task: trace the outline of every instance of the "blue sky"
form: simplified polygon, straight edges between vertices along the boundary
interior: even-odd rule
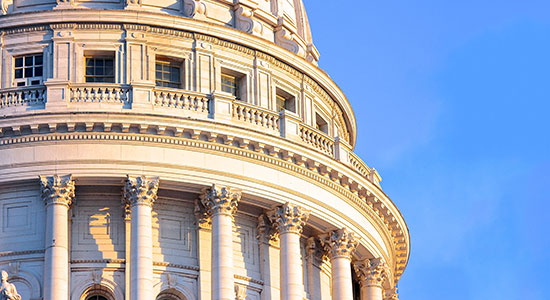
[[[528,0],[445,1],[427,0],[403,1],[362,0],[350,1],[324,1],[304,0],[312,28],[314,41],[321,54],[320,66],[327,71],[348,97],[356,114],[359,131],[356,151],[369,166],[377,168],[383,178],[382,185],[404,215],[411,233],[412,251],[409,264],[399,284],[400,300],[483,299],[548,299],[550,262],[550,34],[550,1]]]

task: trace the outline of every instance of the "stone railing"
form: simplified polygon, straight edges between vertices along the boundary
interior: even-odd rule
[[[201,113],[209,113],[209,98],[204,94],[197,93],[189,91],[166,88],[156,87],[153,91],[153,104],[156,106],[186,110]]]
[[[70,96],[69,101],[75,103],[102,103],[123,104],[131,103],[130,91],[130,87],[116,84],[112,84],[104,83],[100,84],[94,83],[86,83],[82,84],[74,85],[69,86],[69,92]]]
[[[234,120],[237,120],[264,128],[271,129],[269,130],[279,131],[279,115],[276,113],[256,106],[250,105],[240,101],[236,100],[233,103],[233,111],[232,116]]]
[[[368,177],[371,173],[371,169],[354,153],[350,151],[349,156],[349,164],[352,168],[365,177]]]
[[[38,105],[43,105],[45,102],[45,86],[32,86],[30,87],[22,87],[12,88],[0,90],[0,108],[17,106]]]
[[[334,139],[323,133],[322,132],[304,124],[300,124],[299,131],[299,135],[302,141],[306,142],[309,145],[331,156],[334,156]]]

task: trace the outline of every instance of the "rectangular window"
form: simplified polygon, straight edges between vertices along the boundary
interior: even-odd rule
[[[181,79],[181,64],[176,63],[168,61],[156,61],[156,86],[162,87],[177,88],[182,88]]]
[[[115,83],[115,76],[114,57],[85,57],[86,65],[85,81],[88,82]]]
[[[226,74],[222,74],[221,77],[221,90],[232,95],[238,99],[239,99],[239,83],[237,77],[230,75]]]
[[[276,91],[276,108],[277,112],[279,112],[283,110],[287,110],[296,113],[296,110],[295,97],[285,91],[281,89],[277,88]]]
[[[15,81],[17,86],[38,85],[42,83],[43,71],[43,54],[30,54],[32,55],[19,56],[15,57],[14,62],[14,75]]]
[[[328,134],[328,124],[320,115],[316,113],[316,129],[321,131],[327,134]]]

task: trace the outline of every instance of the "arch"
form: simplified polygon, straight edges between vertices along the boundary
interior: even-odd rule
[[[107,287],[103,285],[99,284],[93,284],[85,290],[80,296],[80,300],[87,300],[89,297],[94,296],[102,296],[106,298],[108,300],[115,300],[115,298],[111,290]]]
[[[157,295],[155,299],[158,300],[166,299],[175,300],[195,300],[197,299],[194,294],[192,289],[191,289],[179,280],[178,276],[174,276],[172,280],[168,279],[169,280],[163,280],[154,285],[154,291],[161,291]],[[167,296],[166,298],[162,298],[162,296]]]
[[[86,279],[75,282],[75,288],[71,292],[70,300],[86,300],[87,296],[91,295],[92,292],[97,291],[102,295],[107,295],[107,300],[123,300],[125,297],[123,292],[118,285],[114,282],[107,279],[103,278],[99,281],[94,282],[94,281],[90,279]]]
[[[14,274],[9,276],[8,281],[13,284],[20,283],[26,286],[30,294],[30,299],[41,299],[41,288],[40,283],[36,277],[31,273],[23,270],[19,270]]]
[[[174,288],[170,288],[165,290],[164,290],[157,295],[156,300],[188,300],[188,298],[181,292],[178,289]]]

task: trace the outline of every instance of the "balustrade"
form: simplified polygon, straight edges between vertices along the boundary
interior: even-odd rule
[[[208,113],[209,109],[209,99],[204,95],[182,90],[178,90],[159,88],[157,87],[153,92],[154,106],[169,107],[192,111],[202,113]]]
[[[330,137],[321,132],[306,125],[300,124],[299,134],[301,139],[308,144],[321,151],[331,156],[335,155],[334,154],[334,140]]]
[[[248,123],[276,131],[279,131],[279,116],[277,113],[243,103],[235,101],[233,103],[233,119]]]
[[[111,85],[105,84],[103,85],[89,84],[74,86],[69,87],[70,98],[70,102],[83,102],[102,103],[125,104],[131,102],[130,93],[130,88],[128,87],[117,85]]]
[[[0,108],[15,106],[34,105],[41,104],[45,103],[45,86],[33,86],[31,87],[21,87],[6,89],[0,91]]]

